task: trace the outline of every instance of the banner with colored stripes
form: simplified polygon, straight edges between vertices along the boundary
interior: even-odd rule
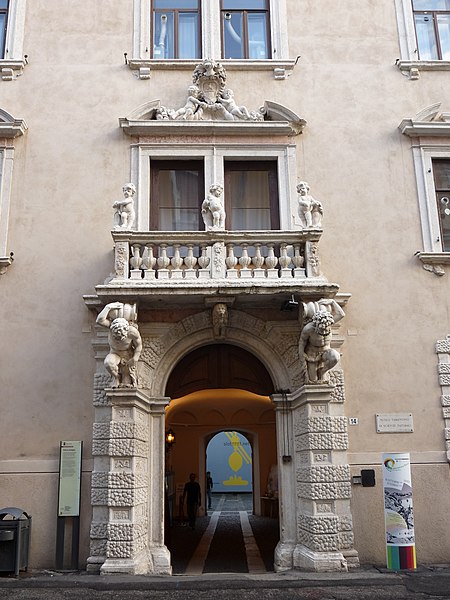
[[[413,506],[410,458],[409,453],[382,454],[382,460],[384,495],[386,546],[387,568],[392,570],[411,569],[416,569],[416,561]]]

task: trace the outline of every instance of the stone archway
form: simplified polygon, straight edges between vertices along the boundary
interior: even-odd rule
[[[211,311],[207,309],[173,323],[139,322],[144,345],[139,366],[140,389],[108,388],[109,379],[104,370],[103,360],[108,348],[106,334],[99,331],[96,341],[97,370],[94,382],[95,421],[93,431],[94,469],[92,479],[93,519],[91,529],[91,553],[87,569],[110,573],[140,573],[171,574],[170,554],[164,544],[164,411],[171,398],[165,396],[171,374],[178,363],[197,349],[214,344],[232,345],[250,354],[263,366],[273,384],[272,400],[275,407],[279,473],[281,536],[275,559],[276,570],[295,568],[311,570],[344,570],[359,562],[354,548],[350,504],[350,470],[345,456],[348,445],[347,425],[342,406],[344,399],[343,374],[338,368],[330,373],[331,384],[303,385],[303,370],[298,351],[299,325],[296,321],[267,321],[238,310],[229,309],[225,330],[218,335],[213,325]]]

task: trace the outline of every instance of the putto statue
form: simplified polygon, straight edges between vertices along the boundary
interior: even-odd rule
[[[332,333],[331,329],[333,324],[345,317],[345,313],[336,301],[331,299],[323,299],[316,302],[303,303],[303,316],[305,324],[300,335],[299,346],[299,350],[300,358],[303,358],[306,364],[306,371],[307,383],[316,384],[326,382],[325,374],[336,365],[339,360],[340,356],[339,352],[331,347]]]
[[[212,184],[209,189],[209,193],[203,202],[201,211],[206,230],[224,230],[225,224],[225,212],[222,201],[221,196],[223,192],[223,187],[218,184]]]
[[[114,216],[114,230],[131,230],[135,221],[134,196],[136,192],[136,186],[132,183],[127,183],[122,188],[124,199],[119,201],[114,202],[113,206],[116,210]]]
[[[110,350],[104,361],[105,368],[113,378],[112,387],[137,387],[137,365],[142,349],[142,340],[136,324],[137,315],[136,306],[119,302],[114,302],[106,305],[96,319],[97,324],[109,328],[109,334],[108,338]]]
[[[226,87],[226,72],[221,64],[212,60],[207,59],[196,66],[193,75],[193,84],[188,89],[188,97],[184,106],[176,110],[161,106],[156,109],[154,116],[157,120],[177,120],[198,121],[202,120],[223,121],[261,121],[265,118],[263,109],[250,111],[244,106],[239,106],[234,99],[233,91]]]
[[[303,181],[300,181],[297,186],[298,198],[298,212],[301,224],[303,228],[310,227],[321,227],[322,223],[323,209],[321,203],[313,198],[309,193],[310,188],[307,182]]]

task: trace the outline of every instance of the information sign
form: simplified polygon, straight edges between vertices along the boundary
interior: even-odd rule
[[[80,512],[80,495],[81,475],[82,441],[60,441],[60,448],[59,485],[58,508],[58,517],[70,517],[79,516]]]

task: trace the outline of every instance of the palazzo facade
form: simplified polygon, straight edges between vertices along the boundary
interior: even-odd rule
[[[411,457],[418,562],[427,564],[448,562],[450,537],[443,535],[449,514],[449,344],[448,285],[450,199],[450,4],[444,0],[383,0],[368,8],[354,2],[325,11],[320,3],[286,0],[142,0],[79,4],[63,0],[44,10],[25,0],[0,1],[0,52],[0,260],[2,297],[0,467],[0,506],[19,506],[33,516],[30,567],[53,568],[58,499],[59,443],[63,440],[83,441],[80,564],[90,572],[171,575],[172,559],[165,542],[168,510],[177,512],[177,492],[193,470],[205,494],[208,444],[220,432],[236,431],[245,436],[251,446],[253,510],[260,515],[274,471],[279,481],[269,494],[277,500],[281,536],[274,555],[275,570],[345,571],[366,563],[384,564],[385,548],[381,454],[407,451]],[[409,431],[379,426],[398,418],[411,424]],[[371,473],[373,486],[361,485],[362,471]],[[166,433],[176,434],[176,444],[168,451]]]

